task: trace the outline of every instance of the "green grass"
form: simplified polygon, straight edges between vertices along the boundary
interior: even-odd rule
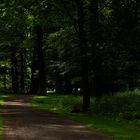
[[[1,106],[4,102],[4,101],[9,95],[2,93],[4,94],[0,94],[0,104]]]
[[[115,104],[113,107],[112,111],[113,115],[112,114],[110,118],[106,108],[103,109],[105,110],[97,110],[106,105],[107,107],[108,105],[108,97],[106,97],[100,101],[98,102],[100,105],[97,107],[97,104],[94,99],[91,99],[92,103],[92,111],[91,112],[87,114],[78,113],[76,114],[70,112],[76,107],[80,108],[82,104],[82,97],[78,96],[68,95],[50,95],[48,96],[34,96],[33,99],[33,106],[38,108],[43,109],[54,112],[58,113],[63,116],[67,117],[73,120],[77,121],[86,125],[89,127],[92,127],[97,129],[102,132],[111,136],[118,140],[139,140],[140,138],[140,120],[126,120],[119,116],[118,117],[114,117],[114,115],[118,115],[113,112],[116,110],[115,105],[119,107],[117,103],[122,104],[123,101],[123,104],[125,104],[126,95],[125,97],[124,95],[124,100],[122,100],[122,102],[119,102],[120,98],[116,97],[110,99],[110,101],[114,99],[113,104]],[[94,106],[97,108],[95,112],[94,113],[94,109],[93,105]],[[104,116],[104,117],[101,115],[102,113]],[[131,105],[134,106],[134,105],[135,104]],[[111,113],[110,110],[109,113]]]
[[[0,117],[0,138],[1,140],[3,129],[3,119],[1,115]]]
[[[3,119],[0,113],[0,139],[1,139],[3,131]],[[4,105],[4,101],[7,96],[6,94],[5,96],[3,92],[1,95],[0,93],[0,107],[3,103]],[[0,111],[1,111],[1,110],[0,109]]]
[[[98,130],[111,136],[118,140],[139,140],[140,138],[140,133],[139,135],[140,130],[137,126],[127,123],[129,122],[122,121],[118,122],[113,120],[114,119],[105,118],[97,116],[84,115],[78,116],[80,115],[73,115],[69,118],[73,118],[72,119],[82,123],[90,127],[92,127],[98,129]]]
[[[0,104],[1,106],[4,102],[4,100],[7,96],[2,94],[2,96],[0,93]]]
[[[81,100],[83,99],[79,96],[67,95],[60,96],[62,95],[50,95],[48,96],[34,96],[33,99],[33,106],[40,107],[38,108],[46,109],[50,111],[59,112],[70,112],[72,108],[76,107],[74,106],[79,106],[79,108],[82,104]]]

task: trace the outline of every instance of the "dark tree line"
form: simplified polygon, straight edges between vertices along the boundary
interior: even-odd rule
[[[10,69],[8,81],[11,83],[13,91],[16,93],[25,93],[46,95],[48,89],[55,89],[57,93],[63,93],[68,94],[75,93],[79,93],[83,95],[83,111],[85,112],[89,110],[90,104],[90,96],[94,96],[98,98],[106,94],[113,94],[117,91],[122,90],[134,90],[135,88],[139,88],[140,80],[140,72],[139,74],[140,66],[140,49],[139,45],[140,41],[140,2],[137,0],[60,0],[51,0],[25,1],[19,2],[15,0],[11,0],[9,1],[2,1],[0,4],[0,44],[1,58],[6,58],[6,61],[1,59],[1,64],[5,64]]]

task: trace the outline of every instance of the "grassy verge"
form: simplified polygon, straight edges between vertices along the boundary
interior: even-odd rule
[[[1,115],[0,117],[0,138],[1,140],[3,129],[3,119]]]
[[[1,140],[3,129],[3,119],[0,113],[0,138]],[[0,107],[3,103],[4,105],[4,101],[7,96],[8,95],[0,94]],[[0,111],[1,113],[1,108]]]
[[[97,107],[97,104],[93,98],[92,102],[92,106],[94,106],[91,112],[87,114],[77,113],[71,113],[71,110],[76,107],[80,108],[82,103],[82,99],[80,96],[66,95],[50,95],[48,96],[34,96],[33,99],[33,106],[38,108],[47,110],[53,112],[59,113],[59,114],[79,122],[84,124],[88,126],[88,127],[92,127],[98,129],[98,130],[111,136],[118,140],[139,140],[140,138],[140,120],[126,120],[122,118],[121,119],[122,115],[120,115],[120,117],[115,118],[114,115],[116,115],[115,113],[114,113],[116,109],[114,106],[112,110],[111,110],[113,115],[111,115],[111,112],[108,113],[107,109],[104,108],[102,111],[101,107],[109,106],[108,105],[108,97],[105,102],[105,98],[101,100]],[[118,101],[119,99],[117,100],[118,97],[115,97],[113,104],[116,104],[118,107]],[[96,106],[97,108],[94,113],[94,109]],[[122,102],[125,104],[123,101],[126,100],[126,96],[125,98]],[[121,104],[120,101],[119,104]],[[114,108],[115,108],[115,110],[113,110]],[[113,100],[112,98],[111,101]],[[110,114],[110,118],[109,116]]]
[[[116,139],[119,140],[139,140],[140,136],[139,131],[140,133],[140,128],[139,128],[134,124],[129,124],[128,122],[124,121],[114,121],[113,119],[105,118],[97,116],[84,115],[78,116],[80,115],[76,116],[78,115],[74,116],[74,115],[69,118],[72,118],[74,120],[75,120],[88,126],[88,127],[92,127],[97,129],[102,132],[111,136],[116,140]]]

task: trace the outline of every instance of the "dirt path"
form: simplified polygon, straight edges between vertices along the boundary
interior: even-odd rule
[[[31,107],[30,102],[31,96],[14,96],[10,98],[9,98],[3,107],[3,111],[2,112],[4,119],[4,131],[3,140],[111,140],[110,138],[94,130],[89,129],[84,126],[80,124],[67,119],[65,119],[53,113],[49,113],[45,111],[38,110]]]

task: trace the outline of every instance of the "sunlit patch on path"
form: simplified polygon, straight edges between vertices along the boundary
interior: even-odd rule
[[[43,139],[50,140],[110,140],[110,138],[100,133],[95,130],[91,130],[82,125],[61,117],[56,114],[43,111],[32,108],[30,102],[31,97],[25,96],[15,96],[13,97],[8,99],[3,108],[2,114],[4,118],[4,133],[3,140],[45,140]]]

